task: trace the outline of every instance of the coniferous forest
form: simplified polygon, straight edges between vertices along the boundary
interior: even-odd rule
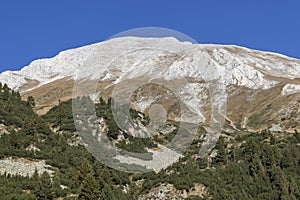
[[[33,97],[29,97],[25,100],[21,98],[20,94],[12,90],[5,85],[0,85],[0,124],[7,128],[10,133],[0,134],[0,159],[13,158],[24,158],[34,161],[43,159],[54,173],[50,174],[46,172],[42,173],[35,172],[32,176],[26,177],[4,173],[0,177],[0,199],[6,200],[11,199],[122,199],[136,199],[163,183],[173,184],[176,189],[189,191],[196,183],[203,184],[207,189],[207,194],[202,198],[195,196],[190,196],[186,199],[246,199],[295,200],[300,199],[300,134],[296,131],[292,134],[287,134],[283,137],[279,137],[268,130],[257,132],[237,131],[233,133],[223,133],[214,150],[217,156],[198,159],[197,155],[201,141],[201,137],[195,139],[189,149],[179,161],[158,173],[153,172],[143,173],[127,173],[109,168],[94,158],[81,143],[75,145],[71,142],[79,140],[73,120],[72,107],[72,100],[61,102],[50,110],[46,115],[40,116],[33,111],[35,104]],[[96,106],[97,116],[105,118],[108,126],[108,137],[112,140],[116,139],[120,131],[113,118],[110,105],[111,100],[107,101],[100,99]],[[146,148],[156,148],[159,138],[147,139],[139,139],[126,135],[124,136],[130,143],[120,142],[118,146],[128,151],[137,152],[144,152]],[[131,109],[131,115],[136,117],[141,116],[137,111]],[[27,149],[31,145],[35,146],[40,151],[31,151]],[[169,136],[159,139],[167,142]],[[83,97],[87,102],[89,97]],[[147,123],[147,115],[146,120],[142,123]]]

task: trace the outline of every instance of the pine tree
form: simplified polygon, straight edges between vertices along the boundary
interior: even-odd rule
[[[198,161],[198,166],[201,168],[199,169],[204,169],[208,167],[208,162],[207,157],[202,157],[204,158],[199,158]]]
[[[2,99],[4,100],[8,100],[10,95],[10,90],[8,86],[6,85],[8,84],[4,84],[3,88],[3,92]]]
[[[61,187],[61,185],[60,181],[58,177],[53,177],[53,185],[55,196],[56,197],[62,197],[66,196],[67,192]]]
[[[14,131],[12,131],[9,135],[10,143],[13,148],[16,149],[20,147],[20,143],[16,132]]]
[[[92,199],[98,199],[100,198],[101,190],[100,192],[99,187],[97,182],[92,174],[87,174],[81,183],[79,195],[79,199],[87,200]]]
[[[227,163],[228,159],[228,155],[226,150],[226,146],[224,141],[224,137],[221,136],[218,141],[215,148],[218,150],[217,156],[216,156],[214,160],[216,164],[220,165],[225,164]]]
[[[28,105],[32,108],[35,107],[35,101],[33,97],[34,96],[29,96],[27,97],[27,101]]]
[[[78,174],[78,179],[80,183],[80,186],[79,199],[85,200],[92,199],[99,199],[101,194],[100,186],[99,185],[94,176],[94,171],[88,160],[84,160],[79,169]]]
[[[271,133],[270,138],[270,144],[272,145],[276,144],[276,140],[275,135],[274,137]]]
[[[282,168],[295,167],[294,162],[295,159],[292,154],[289,148],[288,148],[284,150],[283,153],[283,157],[282,157],[280,165],[281,167]]]
[[[288,192],[288,190],[289,186],[287,181],[284,175],[282,170],[280,168],[273,165],[270,172],[270,179],[272,184],[273,184],[274,188],[282,192],[280,193],[287,194]]]
[[[109,199],[113,200],[116,199],[113,194],[113,192],[110,186],[106,184],[105,184],[101,194],[101,199]]]
[[[46,172],[43,172],[43,173],[40,177],[36,186],[34,190],[34,194],[36,195],[36,199],[39,200],[51,200],[53,199],[55,195],[53,186],[50,175]]]
[[[300,143],[300,134],[296,128],[294,134],[294,135],[298,143]]]

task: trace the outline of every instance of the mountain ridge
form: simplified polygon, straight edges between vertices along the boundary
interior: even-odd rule
[[[18,71],[5,71],[0,74],[0,81],[8,84],[13,89],[17,89],[28,82],[24,79],[32,79],[40,82],[40,85],[46,84],[54,80],[67,77],[72,77],[73,79],[86,78],[84,75],[81,77],[76,77],[75,70],[82,66],[83,63],[90,52],[98,48],[105,49],[104,51],[98,53],[106,53],[112,50],[111,56],[121,56],[125,53],[121,51],[131,51],[147,47],[151,48],[166,49],[170,50],[172,52],[176,52],[192,48],[196,48],[199,50],[205,50],[220,49],[242,51],[253,54],[258,53],[263,55],[261,56],[267,56],[280,58],[293,63],[299,64],[298,68],[300,72],[300,62],[298,59],[292,58],[276,53],[260,51],[234,45],[199,44],[192,44],[188,42],[180,42],[174,38],[146,38],[126,37],[124,38],[115,38],[111,40],[93,44],[60,52],[55,57],[51,58],[40,59],[33,61],[27,66]],[[300,73],[294,71],[298,78],[300,78]],[[89,78],[100,78],[91,76],[92,73],[86,75],[91,77]],[[115,50],[122,46],[123,46],[123,50]],[[109,63],[100,63],[106,65],[111,64]],[[115,46],[118,42],[120,45]],[[113,59],[108,59],[106,60],[110,61]],[[163,44],[157,44],[161,42]]]

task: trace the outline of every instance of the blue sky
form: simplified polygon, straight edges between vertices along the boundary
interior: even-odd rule
[[[193,38],[199,43],[235,44],[261,50],[273,51],[300,59],[300,1],[296,0],[292,1],[256,0],[249,1],[231,0],[189,0],[185,1],[169,0],[102,0],[53,0],[49,1],[33,0],[1,0],[0,5],[0,72],[6,70],[16,70],[21,68],[37,58],[52,57],[62,50],[102,41],[120,32],[130,29],[142,27],[162,27],[177,30]]]

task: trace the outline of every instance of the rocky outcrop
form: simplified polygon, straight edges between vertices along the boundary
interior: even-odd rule
[[[152,189],[151,190],[151,191],[146,194],[140,196],[138,200],[181,200],[189,198],[187,197],[195,196],[200,197],[202,198],[208,194],[205,186],[201,184],[195,184],[193,188],[192,187],[189,191],[183,190],[177,190],[172,184],[164,183],[166,184],[161,184],[161,185]]]

